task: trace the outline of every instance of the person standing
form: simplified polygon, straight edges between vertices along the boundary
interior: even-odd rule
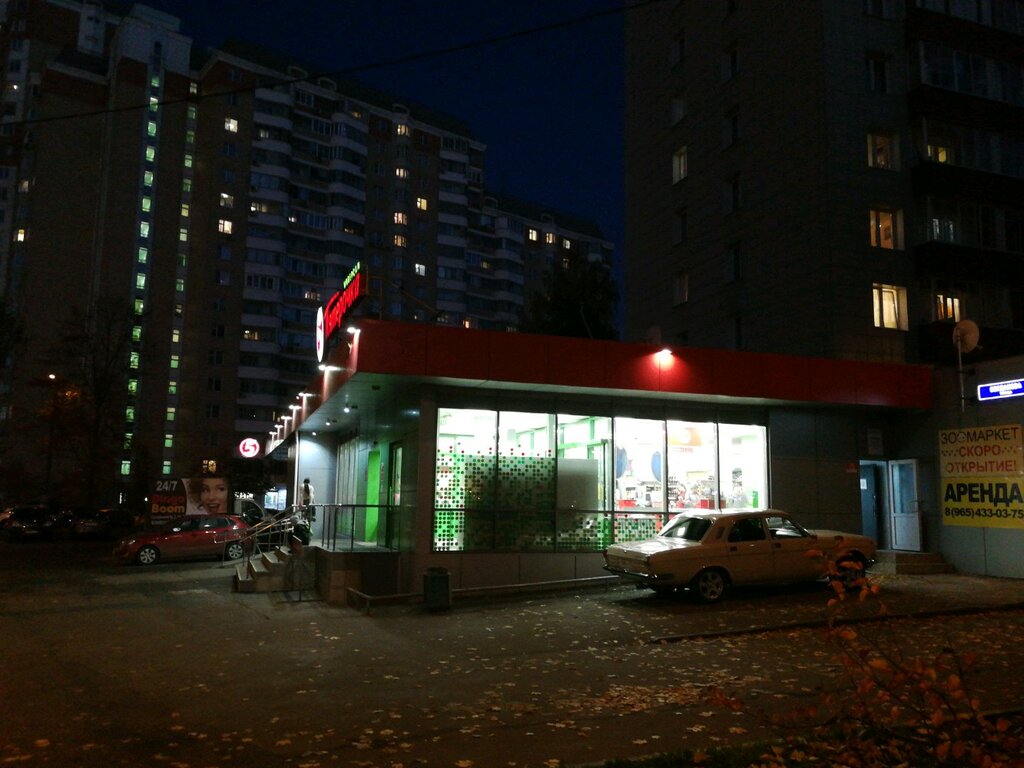
[[[309,521],[315,520],[315,510],[313,507],[315,500],[314,489],[308,477],[303,480],[300,490],[300,502],[304,517]]]

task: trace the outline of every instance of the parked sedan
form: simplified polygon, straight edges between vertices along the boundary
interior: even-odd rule
[[[653,540],[611,545],[605,552],[605,569],[663,594],[678,588],[689,588],[704,602],[718,601],[730,586],[820,580],[829,575],[831,562],[836,565],[836,573],[850,584],[875,560],[876,543],[867,536],[836,531],[805,529],[781,510],[690,510],[671,519]]]
[[[53,517],[49,508],[41,505],[27,505],[23,506],[15,506],[8,517],[3,522],[2,526],[9,539],[16,539],[49,535],[53,526]]]
[[[117,543],[113,551],[114,556],[122,561],[150,565],[162,560],[185,559],[219,556],[234,560],[243,557],[245,548],[241,540],[247,529],[246,522],[235,516],[199,516],[179,517],[159,528],[126,536]]]

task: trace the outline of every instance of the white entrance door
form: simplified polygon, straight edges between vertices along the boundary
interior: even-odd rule
[[[916,460],[891,461],[889,465],[890,481],[890,526],[893,550],[920,551],[922,547],[921,534],[921,525]]]

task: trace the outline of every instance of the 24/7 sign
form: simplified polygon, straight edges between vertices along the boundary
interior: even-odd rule
[[[941,478],[940,499],[944,524],[979,527],[1024,528],[1024,428],[1020,425],[1000,425],[939,431],[939,454]]]

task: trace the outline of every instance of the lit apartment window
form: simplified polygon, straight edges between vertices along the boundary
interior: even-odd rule
[[[146,284],[146,277],[145,273],[138,273],[136,276],[136,289],[144,289]]]
[[[246,340],[255,341],[260,341],[260,333],[258,329],[248,329],[243,329],[242,338]]]
[[[144,171],[144,175],[143,180],[144,186],[148,187],[152,187],[154,182],[154,173],[148,170]]]
[[[152,199],[147,196],[143,196],[141,200],[141,210],[144,212],[150,212],[152,207]]]
[[[562,245],[563,249],[570,250],[572,246],[571,242],[568,238],[563,238],[562,241]]]
[[[408,218],[406,213],[397,211],[394,214],[394,223],[400,225],[408,225]]]
[[[131,394],[136,394],[138,390],[138,379],[128,379],[127,391]]]
[[[140,263],[147,263],[148,259],[148,248],[143,246],[138,248],[137,255],[137,261]]]
[[[539,234],[537,229],[529,228],[527,232],[528,239],[534,242],[538,241]]]
[[[151,87],[155,89],[159,89],[161,83],[159,75],[155,75],[151,77],[150,83]]]
[[[137,315],[142,315],[145,310],[145,305],[143,299],[135,299],[134,302],[134,313]]]
[[[950,147],[944,145],[936,144],[929,140],[927,148],[927,153],[929,161],[946,164],[951,162],[952,158],[952,152]]]
[[[401,167],[395,167],[395,174],[396,178],[404,179],[408,178],[408,169]]]
[[[176,344],[180,343],[180,339],[181,333],[180,329],[172,329],[172,344]]]
[[[145,158],[147,162],[154,162],[155,158],[155,148],[150,146],[145,149]]]
[[[193,168],[193,158],[192,154],[185,153],[183,161],[184,167],[189,168]]]
[[[233,208],[234,204],[234,196],[230,194],[223,192],[219,194],[219,203],[221,207],[228,208]]]
[[[140,354],[134,351],[130,353],[129,363],[130,369],[138,369],[140,362]]]
[[[180,211],[181,211],[181,216],[187,218],[190,214],[190,204],[182,204]]]
[[[154,121],[147,121],[147,134],[151,137],[155,137],[157,132],[157,123]]]
[[[193,185],[192,179],[186,177],[183,181],[183,185],[182,190],[184,194],[190,194],[192,190],[192,183]]]
[[[135,421],[135,408],[132,406],[127,406],[125,410],[125,421],[130,423]]]
[[[231,234],[233,225],[230,220],[219,219],[218,222],[218,231],[225,234]]]
[[[150,223],[143,221],[145,222],[140,222],[139,229],[139,234],[141,238],[148,238],[150,231]],[[25,231],[23,230],[19,230],[19,241],[24,239],[24,237],[20,235]]]
[[[194,130],[188,129],[190,130],[186,130],[185,140],[187,147],[193,148],[195,144],[196,135]]]
[[[27,231],[23,228],[19,228],[16,233],[15,240],[18,242],[24,242],[27,237]],[[147,226],[147,233],[148,235],[148,224],[144,226]]]
[[[126,477],[131,475],[131,461],[125,460],[121,462],[121,475]]]
[[[404,248],[407,244],[407,240],[405,235],[399,234],[395,234],[393,238],[394,246]]]
[[[179,228],[179,242],[188,242],[188,228]]]
[[[409,125],[402,123],[397,123],[395,127],[396,131],[396,135],[401,136],[410,136],[410,129]]]
[[[676,183],[686,178],[688,171],[688,149],[684,146],[676,151],[673,155],[672,166],[672,173],[673,183]]]
[[[906,289],[902,287],[875,283],[873,289],[874,327],[881,328],[904,330],[908,330]]]
[[[132,327],[132,339],[135,343],[141,341],[142,335],[142,327],[137,325]]]
[[[173,433],[166,433],[164,439],[164,448],[173,448],[174,438]]]
[[[171,422],[175,421],[176,415],[176,408],[172,406],[166,409],[166,421]]]
[[[936,320],[949,320],[958,322],[961,318],[959,297],[939,293],[935,295]]]
[[[898,171],[899,167],[896,138],[893,134],[873,133],[867,136],[868,164],[871,167]]]
[[[172,370],[179,368],[180,360],[179,355],[174,354],[170,356],[169,363]]]
[[[416,205],[417,209],[422,210],[428,210],[428,203],[426,199],[422,197],[416,197]]]
[[[172,469],[171,462],[167,460],[162,462],[162,475],[167,476],[171,475]]]
[[[184,278],[177,278],[175,282],[175,288],[176,292],[180,293],[184,292]]]
[[[170,380],[168,383],[168,395],[177,395],[177,380]]]
[[[228,117],[224,121],[224,128],[226,131],[236,133],[238,130],[238,123],[237,119]]]
[[[192,105],[190,104],[187,108],[187,118],[190,120],[195,120],[197,117],[197,109],[196,105]]]
[[[545,243],[550,245],[555,243],[555,234],[551,232],[547,232],[545,235]]]
[[[149,110],[152,112],[157,112],[159,108],[159,100],[156,96],[151,96],[149,102]]]
[[[880,209],[870,209],[870,243],[872,247],[891,249],[902,249],[902,235],[900,228],[901,215],[899,211]]]
[[[419,276],[426,276],[426,267],[424,264],[416,263],[414,267],[415,274]]]

